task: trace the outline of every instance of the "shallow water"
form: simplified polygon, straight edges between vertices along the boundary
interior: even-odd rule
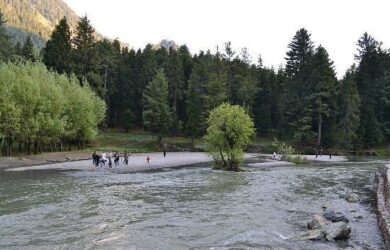
[[[385,249],[384,244],[376,223],[376,218],[373,207],[373,180],[375,171],[386,164],[387,160],[378,160],[374,158],[359,158],[352,162],[264,168],[247,167],[244,173],[234,173],[212,170],[208,167],[172,169],[143,173],[126,173],[120,174],[101,171],[47,171],[0,172],[0,249],[161,249],[366,249]],[[347,241],[335,243],[304,241],[292,241],[285,238],[303,231],[307,221],[313,213],[320,213],[325,203],[342,212],[349,218],[352,229],[351,238]],[[343,197],[349,192],[356,192],[361,198],[360,203],[347,203]]]

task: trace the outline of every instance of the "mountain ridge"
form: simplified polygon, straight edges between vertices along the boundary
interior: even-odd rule
[[[64,1],[60,0],[0,0],[0,8],[7,21],[7,29],[12,37],[14,43],[24,41],[25,37],[32,35],[34,44],[39,48],[44,47],[44,43],[48,40],[53,30],[59,21],[65,16],[72,31],[76,29],[79,17]],[[100,34],[95,32],[95,36],[98,40],[104,37]]]

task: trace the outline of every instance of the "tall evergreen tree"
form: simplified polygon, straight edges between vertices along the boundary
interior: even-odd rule
[[[380,100],[380,92],[383,88],[380,83],[381,83],[380,79],[385,74],[384,61],[385,54],[381,49],[381,44],[365,32],[358,42],[358,53],[355,58],[359,61],[356,77],[356,81],[361,101],[361,110],[360,125],[358,131],[358,140],[362,143],[363,147],[371,149],[376,144],[380,143],[383,138],[383,132],[378,117],[380,109],[378,101]]]
[[[143,95],[144,101],[143,121],[146,128],[153,133],[158,135],[159,142],[161,143],[162,136],[166,133],[169,126],[170,120],[170,114],[168,102],[168,83],[166,78],[162,69],[160,69],[155,76],[149,83],[146,87]]]
[[[81,83],[84,78],[88,81],[93,90],[101,97],[105,96],[106,92],[106,87],[104,84],[104,76],[108,70],[105,65],[101,65],[99,60],[95,45],[96,45],[96,41],[94,35],[94,29],[91,25],[89,20],[86,15],[79,20],[76,30],[75,36],[72,41],[73,41],[74,49],[72,50],[73,54],[73,70],[76,74]]]
[[[333,68],[333,63],[329,58],[328,52],[320,45],[316,50],[316,51],[311,62],[310,71],[311,90],[312,92],[310,96],[310,102],[305,105],[312,105],[312,110],[313,126],[316,133],[317,140],[316,145],[318,147],[322,146],[323,141],[322,140],[325,134],[325,144],[330,147],[334,140],[334,135],[336,118],[337,92],[336,93],[337,85],[337,81],[335,72]]]
[[[56,70],[59,74],[65,73],[70,74],[72,69],[71,54],[71,34],[69,26],[65,16],[56,26],[54,30],[51,35],[50,39],[47,41],[46,46],[43,50],[43,61],[47,67]]]
[[[171,47],[169,49],[169,55],[165,70],[168,81],[169,87],[169,102],[171,107],[172,113],[172,132],[175,134],[180,131],[182,123],[184,119],[184,112],[179,112],[179,107],[185,110],[184,93],[185,89],[184,74],[182,62],[180,59],[179,55],[176,50]]]
[[[300,139],[301,143],[307,143],[309,139],[313,137],[313,133],[311,129],[312,125],[312,107],[307,103],[310,103],[310,97],[311,91],[308,79],[310,69],[309,64],[312,59],[314,52],[313,48],[314,46],[310,38],[311,36],[306,29],[299,29],[296,33],[289,45],[289,49],[287,53],[286,73],[288,77],[287,81],[285,85],[286,89],[284,99],[283,109],[286,116],[284,127],[287,128],[288,134]]]
[[[287,75],[291,77],[295,75],[302,70],[305,64],[309,62],[314,51],[314,46],[311,40],[311,35],[306,29],[302,28],[303,29],[298,30],[294,36],[291,43],[288,46],[289,50],[287,53],[286,61],[287,59],[286,67],[286,71]]]
[[[187,130],[187,134],[191,136],[193,142],[194,137],[202,134],[205,130],[204,125],[205,119],[204,114],[204,95],[202,86],[207,80],[207,71],[202,63],[196,63],[193,68],[191,76],[188,83],[187,98],[186,103],[187,121],[186,126]]]
[[[354,66],[350,69],[349,69],[341,82],[338,100],[338,105],[339,109],[338,113],[337,136],[336,144],[344,148],[352,148],[357,136],[356,134],[360,121],[360,99],[355,80],[355,68]]]
[[[35,51],[34,44],[33,44],[30,36],[28,36],[22,48],[22,56],[27,60],[34,62],[37,60],[37,52]]]
[[[5,28],[6,20],[0,8],[0,61],[6,61],[11,58],[12,52],[12,47],[9,35],[6,32]]]

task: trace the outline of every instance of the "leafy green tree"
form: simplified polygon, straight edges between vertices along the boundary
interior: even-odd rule
[[[157,71],[157,72],[154,78],[149,83],[145,89],[143,96],[144,100],[144,104],[143,119],[145,127],[150,131],[158,135],[159,143],[162,139],[162,136],[166,133],[169,126],[170,120],[170,114],[168,102],[168,83],[166,78],[162,69]]]
[[[214,159],[217,168],[233,171],[239,171],[243,160],[243,151],[247,144],[249,144],[255,131],[253,122],[249,116],[241,106],[235,105],[234,106],[225,103],[212,110],[208,119],[207,122],[208,127],[206,136],[204,138],[207,145],[207,151]]]
[[[92,139],[96,136],[98,124],[104,119],[105,111],[105,103],[99,98],[94,93],[88,86],[86,81],[82,88],[75,77],[70,78],[66,75],[59,75],[56,73],[48,71],[44,64],[26,61],[17,64],[11,63],[4,63],[0,64],[0,86],[3,91],[0,94],[0,119],[2,119],[0,126],[0,136],[5,139],[7,147],[7,155],[11,155],[13,142],[16,140],[20,143],[24,143],[26,152],[30,155],[33,145],[34,153],[42,152],[46,148],[53,149],[53,144],[62,144],[66,139],[71,146],[71,143],[77,142],[80,148],[84,142]]]
[[[15,76],[6,64],[2,64],[0,67],[0,73],[1,77],[0,84],[0,89],[3,91],[0,91],[0,137],[0,141],[4,139],[6,146],[6,156],[10,156],[12,153],[12,144],[19,132],[20,126],[21,125],[20,118],[21,111],[19,107],[15,102],[14,92],[15,86]]]
[[[56,70],[59,74],[65,73],[70,74],[72,69],[71,52],[72,47],[71,44],[71,34],[69,25],[65,16],[57,25],[51,35],[49,40],[47,41],[46,46],[43,50],[43,61],[48,68]]]

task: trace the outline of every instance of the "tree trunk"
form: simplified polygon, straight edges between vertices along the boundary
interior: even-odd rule
[[[322,128],[322,117],[320,113],[318,123],[318,133],[317,142],[317,146],[318,148],[321,144]]]
[[[36,139],[34,142],[34,154],[38,154],[38,142]]]
[[[28,146],[27,147],[28,155],[31,155],[31,139],[28,139],[28,144],[27,142]]]
[[[8,156],[8,157],[12,155],[12,144],[13,142],[11,137],[7,138],[7,149],[6,156]]]

